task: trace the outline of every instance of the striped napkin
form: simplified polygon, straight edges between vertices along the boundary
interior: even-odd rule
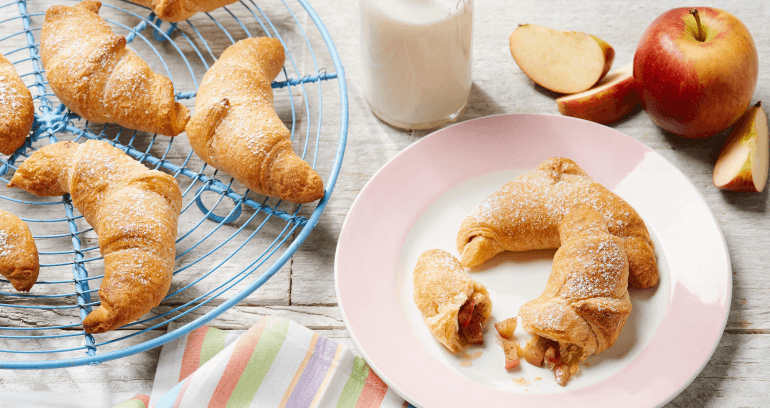
[[[234,333],[204,326],[163,346],[161,353],[151,396],[140,395],[114,408],[231,407],[337,407],[341,408],[406,407],[411,406],[389,389],[361,358],[348,349],[286,318],[266,316],[240,336]]]

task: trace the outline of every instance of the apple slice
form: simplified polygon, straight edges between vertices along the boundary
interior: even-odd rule
[[[770,144],[768,130],[767,116],[759,101],[755,106],[751,107],[738,121],[729,135],[727,143],[721,152],[716,162],[713,174],[713,184],[722,189],[741,192],[761,192],[764,188],[767,181],[770,162]]]
[[[570,116],[587,120],[602,124],[610,124],[617,121],[629,113],[636,106],[641,102],[635,84],[633,76],[633,65],[630,64],[608,75],[592,88],[583,92],[558,98],[556,102],[560,113],[566,116]]]
[[[580,32],[566,32],[526,23],[516,28],[509,39],[511,53],[516,62],[525,74],[536,83],[545,88],[555,92],[570,94],[585,91],[598,82],[609,70],[614,59],[615,50],[608,44],[595,36]]]

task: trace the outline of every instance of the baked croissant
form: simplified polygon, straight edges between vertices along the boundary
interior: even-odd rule
[[[10,155],[23,145],[31,129],[34,119],[34,107],[31,93],[24,84],[13,66],[4,56],[0,54],[0,152],[6,155]]]
[[[632,308],[628,291],[629,266],[622,239],[609,233],[605,219],[589,205],[581,204],[568,213],[558,227],[561,245],[554,256],[552,270],[542,294],[536,299],[524,304],[519,310],[522,326],[528,332],[563,344],[578,346],[581,350],[581,360],[590,355],[599,353],[611,346],[617,339]]]
[[[209,12],[221,7],[234,3],[239,0],[130,0],[131,2],[145,6],[149,8],[162,20],[173,22],[182,22],[198,12]]]
[[[4,210],[0,210],[0,274],[8,280],[17,291],[28,292],[35,283],[39,273],[39,255],[31,233],[26,224],[16,216]]]
[[[91,312],[82,323],[88,333],[100,333],[112,330],[137,319],[159,304],[169,289],[174,265],[177,222],[181,209],[182,196],[174,177],[156,170],[150,170],[118,149],[102,141],[90,140],[84,143],[62,142],[44,146],[23,162],[14,175],[8,187],[18,187],[38,196],[55,196],[69,193],[75,206],[98,235],[100,251],[104,258],[104,275],[99,292],[101,306]]]
[[[472,344],[483,344],[483,329],[491,315],[492,305],[487,289],[467,275],[457,259],[447,252],[437,249],[425,251],[419,258],[413,274],[414,292],[414,300],[433,336],[453,353],[458,353]]]
[[[171,80],[152,71],[146,63],[134,52],[126,47],[126,37],[115,35],[107,24],[98,14],[101,4],[97,1],[83,1],[74,7],[59,5],[52,6],[47,10],[41,34],[40,51],[43,65],[53,91],[63,104],[86,120],[98,123],[115,123],[126,128],[172,136],[182,133],[190,116],[188,109],[175,101],[174,90]]]
[[[283,67],[285,50],[277,39],[263,37],[244,39],[227,48],[218,60],[206,73],[197,92],[194,116],[187,125],[187,134],[192,148],[201,159],[212,166],[229,174],[249,188],[263,195],[274,196],[296,203],[305,203],[317,200],[324,195],[323,184],[319,175],[293,151],[289,131],[274,110],[271,83]]]
[[[642,219],[630,205],[600,184],[594,181],[572,160],[564,158],[548,158],[534,169],[509,182],[478,205],[462,223],[457,238],[457,246],[463,266],[470,267],[481,264],[501,252],[557,248],[561,245],[557,227],[568,210],[578,204],[585,203],[597,210],[607,222],[610,233],[622,239],[627,253],[630,271],[629,282],[632,286],[643,288],[655,286],[659,277],[653,243]]]

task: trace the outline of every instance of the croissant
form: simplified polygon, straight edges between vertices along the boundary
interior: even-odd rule
[[[83,1],[74,7],[59,5],[50,7],[46,13],[41,35],[40,48],[41,57],[51,88],[63,104],[86,120],[98,123],[115,123],[126,128],[172,136],[182,133],[190,116],[188,108],[174,101],[174,90],[171,80],[152,71],[138,55],[126,47],[126,37],[115,35],[107,24],[98,14],[101,4],[97,1]]]
[[[548,158],[534,169],[509,182],[482,202],[462,223],[457,238],[457,246],[463,266],[470,267],[481,264],[501,252],[556,248],[560,246],[558,226],[567,211],[579,203],[586,203],[598,211],[607,221],[609,232],[622,239],[627,253],[630,271],[629,283],[634,287],[647,288],[657,285],[658,272],[653,243],[642,219],[630,205],[600,184],[594,181],[572,160],[564,158]]]
[[[561,244],[554,257],[552,270],[542,294],[536,299],[524,304],[519,310],[522,326],[527,332],[559,342],[578,346],[582,351],[582,358],[599,353],[611,346],[616,340],[632,308],[628,291],[629,266],[622,239],[609,233],[606,221],[596,210],[585,204],[580,204],[566,215],[558,228]]]
[[[227,48],[218,60],[206,73],[201,83],[196,97],[195,112],[187,127],[187,134],[192,148],[201,159],[212,166],[229,174],[249,188],[263,195],[274,196],[296,203],[305,203],[317,200],[324,196],[323,183],[319,175],[293,151],[289,131],[274,110],[271,83],[283,67],[285,51],[278,40],[264,37],[244,39]]]
[[[540,366],[543,358],[554,371],[555,378],[562,387],[579,369],[579,363],[592,354],[597,354],[613,345],[617,339],[632,308],[627,287],[628,283],[629,267],[622,239],[610,234],[606,222],[602,216],[587,204],[580,204],[565,216],[558,228],[561,244],[554,257],[552,270],[543,293],[536,299],[525,304],[518,310],[523,327],[527,332],[535,335],[524,351],[526,361]]]
[[[137,319],[159,304],[169,289],[174,265],[177,222],[181,209],[182,196],[174,177],[156,170],[150,170],[118,149],[102,141],[90,140],[82,144],[61,142],[42,147],[21,164],[8,187],[17,187],[39,196],[55,196],[69,193],[75,206],[98,235],[100,251],[104,258],[104,275],[99,292],[101,306],[91,312],[82,323],[88,333],[101,333],[114,329]]]
[[[457,259],[447,252],[437,249],[425,251],[419,258],[413,274],[414,292],[414,300],[433,336],[453,353],[458,353],[472,344],[483,344],[483,329],[491,315],[492,305],[487,289],[467,275]]]
[[[134,3],[142,5],[151,9],[162,20],[173,22],[182,22],[198,12],[209,12],[221,7],[234,3],[239,0],[129,0]]]
[[[34,107],[31,93],[24,84],[13,66],[4,56],[0,54],[0,152],[6,155],[10,155],[23,145],[31,129],[34,119]]]
[[[28,292],[35,283],[39,273],[39,255],[31,233],[26,224],[16,216],[4,210],[0,210],[0,274],[8,280],[17,291]]]

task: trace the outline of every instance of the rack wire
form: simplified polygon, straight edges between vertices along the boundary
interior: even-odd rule
[[[176,263],[171,289],[162,304],[140,320],[107,334],[91,335],[82,330],[82,319],[99,304],[98,289],[104,270],[95,233],[74,207],[69,196],[40,198],[15,189],[0,192],[0,206],[22,218],[31,229],[41,256],[40,278],[29,294],[15,292],[7,280],[0,280],[0,369],[35,369],[97,364],[155,348],[203,325],[251,295],[284,267],[318,222],[329,199],[339,173],[347,137],[348,109],[344,71],[333,43],[321,20],[306,0],[278,0],[264,1],[244,0],[209,13],[201,13],[184,22],[172,24],[158,20],[150,10],[123,0],[104,2],[100,14],[154,70],[172,79],[178,101],[192,106],[199,80],[225,47],[243,38],[264,35],[280,39],[287,55],[284,72],[273,84],[277,111],[291,131],[295,151],[318,170],[325,182],[325,197],[315,204],[298,205],[254,194],[227,175],[205,165],[193,153],[184,135],[172,138],[86,122],[58,102],[46,80],[39,52],[39,36],[46,8],[38,1],[17,0],[0,5],[0,26],[13,33],[0,38],[0,51],[12,62],[33,95],[36,107],[33,129],[25,144],[10,156],[0,159],[0,179],[7,183],[20,163],[40,147],[62,140],[81,142],[90,139],[105,140],[149,167],[174,175],[183,191],[183,207],[179,222]],[[161,329],[173,321],[181,326],[163,334]]]

